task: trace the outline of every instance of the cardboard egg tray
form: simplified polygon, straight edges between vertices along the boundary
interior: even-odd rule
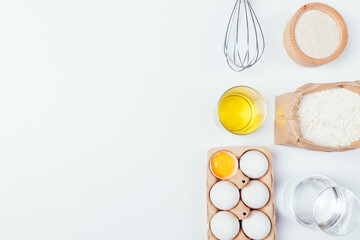
[[[271,230],[268,236],[264,240],[276,240],[275,223],[274,192],[273,181],[273,173],[272,160],[273,160],[271,152],[265,147],[242,146],[240,147],[227,147],[213,148],[208,151],[207,172],[207,204],[208,240],[218,240],[212,233],[210,227],[210,222],[212,218],[217,212],[222,210],[217,209],[212,203],[210,199],[210,191],[212,187],[216,182],[221,181],[221,179],[216,178],[212,173],[210,169],[210,162],[212,155],[220,151],[229,151],[237,157],[238,161],[244,153],[251,150],[256,150],[262,152],[267,157],[268,161],[268,170],[266,174],[260,178],[255,180],[263,182],[268,188],[270,194],[268,203],[263,207],[259,209],[256,209],[266,214],[270,220],[271,224]],[[232,213],[240,220],[245,219],[249,214],[252,209],[251,209],[244,204],[241,199],[241,192],[240,195],[240,201],[233,209],[227,210]],[[239,168],[235,175],[229,179],[225,180],[231,182],[237,186],[240,190],[245,187],[250,180],[253,180],[243,174],[239,166]],[[233,240],[251,240],[244,233],[240,224],[240,230],[238,235]]]

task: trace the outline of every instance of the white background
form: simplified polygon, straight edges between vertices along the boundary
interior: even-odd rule
[[[0,4],[0,197],[0,240],[121,239],[206,239],[206,154],[209,148],[220,146],[255,145],[266,145],[274,155],[275,189],[300,174],[312,172],[323,174],[360,195],[360,167],[359,150],[341,153],[321,153],[273,145],[274,96],[291,91],[308,82],[328,82],[360,79],[360,25],[359,2],[355,0],[332,0],[324,1],[337,9],[345,18],[349,31],[349,41],[345,52],[335,62],[316,68],[304,68],[292,62],[283,50],[282,35],[285,24],[306,1],[300,0],[251,0],[262,25],[266,39],[266,48],[263,58],[252,68],[240,73],[233,72],[226,64],[222,50],[226,25],[235,0],[143,0],[139,1],[83,0],[48,1],[44,0],[2,0]],[[232,135],[219,127],[214,119],[214,110],[221,93],[236,85],[248,85],[258,90],[265,98],[268,108],[268,115],[263,127],[249,136]],[[288,221],[279,213],[277,217],[277,240],[324,239],[333,239],[324,234],[311,231]],[[353,233],[337,239],[350,240],[360,239],[360,230]],[[277,189],[276,198],[282,197]]]

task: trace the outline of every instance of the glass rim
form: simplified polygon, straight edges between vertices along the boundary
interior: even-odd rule
[[[342,192],[345,191],[349,192],[353,195],[352,196],[360,206],[360,200],[353,192],[348,189],[338,185],[334,185],[326,188],[322,191],[319,194],[316,198],[316,199],[313,206],[313,213],[314,221],[318,229],[327,234],[333,236],[343,236],[348,234],[352,232],[356,227],[356,225],[354,228],[350,229],[343,233],[339,233],[329,232],[325,230],[335,226],[337,221],[341,218],[340,214],[338,213],[331,219],[329,223],[328,222],[329,227],[325,229],[321,229],[320,224],[315,216],[316,208],[316,203],[321,196],[326,192],[330,190],[335,193],[335,198],[336,204],[347,202],[346,195]],[[340,206],[336,206],[337,209]]]
[[[325,188],[327,189],[336,186],[336,183],[329,178],[323,175],[319,174],[315,174],[313,175],[307,175],[300,177],[298,177],[299,181],[294,188],[294,190],[302,183],[308,180],[312,179],[316,179],[320,180],[325,183],[328,182],[329,182],[333,185]],[[311,223],[309,223],[305,222],[298,217],[294,209],[293,204],[294,197],[295,191],[293,191],[290,196],[290,201],[291,207],[290,209],[293,216],[298,223],[307,228],[314,228]],[[318,228],[318,224],[316,221],[316,225]],[[321,193],[323,192],[322,190]]]

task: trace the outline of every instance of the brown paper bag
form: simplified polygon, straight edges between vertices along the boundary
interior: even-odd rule
[[[319,84],[310,83],[298,88],[294,93],[286,93],[276,97],[275,100],[275,123],[274,130],[275,144],[304,148],[309,150],[331,152],[352,150],[360,147],[360,141],[353,142],[350,146],[336,148],[323,146],[318,145],[301,137],[300,129],[298,124],[297,113],[298,107],[302,96],[308,94],[336,87],[342,87],[354,92],[360,94],[360,81],[356,81],[354,82],[343,82]]]

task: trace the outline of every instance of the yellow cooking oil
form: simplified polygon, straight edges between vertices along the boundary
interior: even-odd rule
[[[221,124],[229,131],[233,133],[242,135],[249,134],[257,130],[261,126],[265,119],[266,115],[266,105],[264,100],[260,94],[254,89],[250,87],[246,86],[238,86],[232,88],[228,90],[224,93],[219,101],[218,108],[218,113]]]

